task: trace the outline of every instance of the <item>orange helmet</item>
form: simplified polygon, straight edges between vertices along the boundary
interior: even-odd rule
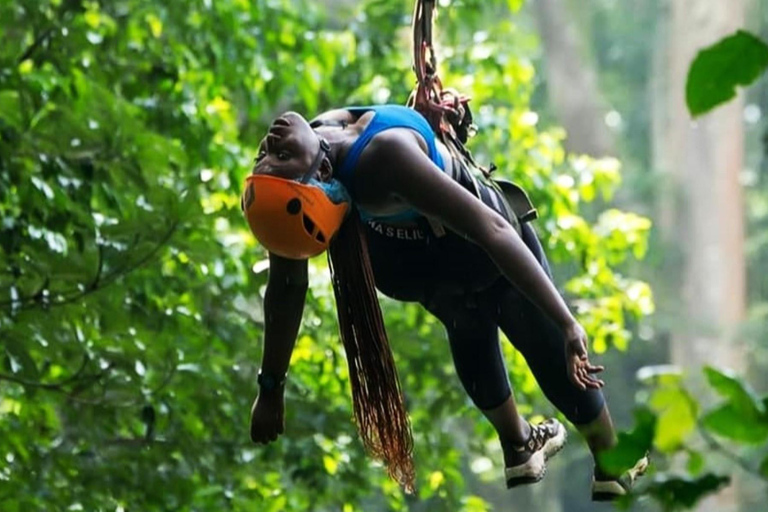
[[[306,259],[320,254],[328,249],[330,242],[340,227],[349,209],[349,199],[345,191],[332,198],[322,186],[326,184],[307,184],[319,167],[330,148],[325,140],[321,139],[320,150],[309,170],[300,180],[290,180],[262,174],[251,175],[246,178],[244,191],[241,200],[241,206],[251,230],[259,242],[269,251],[283,257],[293,259]]]

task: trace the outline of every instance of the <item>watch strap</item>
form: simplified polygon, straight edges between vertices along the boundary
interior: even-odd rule
[[[260,387],[266,391],[270,391],[277,388],[281,387],[285,384],[286,380],[286,374],[280,375],[273,374],[261,371],[260,370],[256,381]]]

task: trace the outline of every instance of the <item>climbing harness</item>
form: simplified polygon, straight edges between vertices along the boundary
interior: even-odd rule
[[[437,60],[433,43],[433,21],[436,10],[436,0],[417,0],[413,21],[414,70],[417,80],[417,86],[409,98],[407,106],[419,111],[427,120],[441,139],[455,142],[455,149],[471,160],[471,156],[462,145],[475,133],[476,129],[472,122],[472,115],[468,105],[471,98],[460,93],[456,89],[444,88],[437,72]],[[492,169],[484,172],[490,175]]]
[[[525,191],[517,185],[509,181],[490,177],[497,167],[492,163],[487,169],[477,164],[469,151],[463,144],[477,132],[469,105],[471,98],[454,89],[444,87],[437,73],[437,59],[433,42],[434,19],[436,14],[436,0],[417,0],[413,17],[413,33],[414,71],[416,75],[417,84],[408,99],[407,106],[416,110],[426,118],[438,138],[448,149],[454,159],[454,166],[457,160],[469,170],[469,174],[474,186],[475,196],[480,197],[479,181],[496,189],[506,201],[504,207],[516,228],[520,234],[520,224],[536,219],[538,215]],[[433,230],[439,237],[445,230],[430,218]]]

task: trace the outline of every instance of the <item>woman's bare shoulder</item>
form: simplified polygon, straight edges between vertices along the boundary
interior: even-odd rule
[[[349,122],[354,122],[355,116],[347,110],[342,108],[338,109],[334,109],[326,111],[318,115],[309,121],[312,122],[318,121],[325,122],[329,121],[336,122],[344,121]]]

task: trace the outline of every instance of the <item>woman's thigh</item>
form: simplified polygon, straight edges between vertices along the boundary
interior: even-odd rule
[[[455,368],[465,390],[476,405],[482,409],[492,409],[506,401],[511,392],[507,371],[499,345],[498,326],[490,314],[474,305],[472,299],[465,295],[439,294],[424,304],[427,310],[437,317],[445,327],[448,337]]]

